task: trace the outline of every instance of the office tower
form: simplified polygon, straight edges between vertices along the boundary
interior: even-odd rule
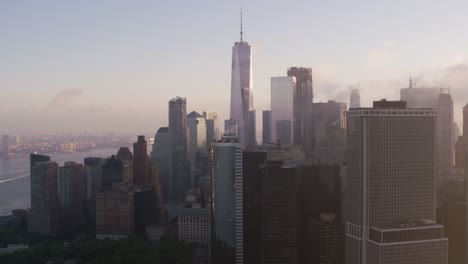
[[[224,125],[224,135],[236,136],[236,138],[239,134],[239,124],[237,120],[233,120],[232,119],[228,120],[225,120]]]
[[[360,97],[360,93],[359,89],[353,89],[351,90],[350,99],[350,108],[360,108],[361,106]]]
[[[257,145],[256,136],[256,109],[249,111],[249,119],[248,134],[248,140],[247,145],[253,146]]]
[[[292,67],[287,70],[287,76],[294,76],[296,79],[296,90],[294,96],[294,144],[298,145],[302,145],[305,152],[310,153],[314,151],[314,141],[312,117],[313,90],[312,77],[312,68],[296,67]]]
[[[346,121],[345,114],[347,107],[346,103],[331,101],[325,102],[313,103],[313,117],[315,141],[314,145],[316,146],[315,151],[315,157],[318,163],[326,163],[330,162],[330,158],[328,156],[330,152],[334,152],[338,155],[336,163],[342,161],[339,156],[344,154]]]
[[[300,215],[298,189],[301,183],[301,173],[296,164],[291,164],[281,161],[267,161],[261,168],[261,231],[261,238],[260,249],[261,263],[270,264],[276,263],[287,264],[289,263],[294,264],[299,263],[299,248],[300,244],[298,240],[300,233],[299,229]]]
[[[455,144],[455,167],[458,169],[464,169],[466,164],[466,151],[464,143],[464,136],[459,136]]]
[[[317,162],[320,164],[338,164],[342,165],[345,163],[346,131],[345,129],[339,126],[338,122],[334,122],[326,127],[326,135],[323,139],[318,142],[317,150],[318,154],[317,158],[318,158]]]
[[[105,164],[102,167],[102,179],[103,177],[102,189],[105,190],[111,189],[114,183],[120,183],[133,184],[133,167],[131,161],[119,159],[113,155],[107,159]]]
[[[169,136],[170,156],[169,160],[170,164],[170,188],[169,199],[179,202],[183,202],[186,191],[190,189],[190,167],[188,161],[187,132],[188,130],[187,125],[186,102],[185,98],[177,97],[169,101]]]
[[[95,157],[89,157],[84,159],[85,187],[85,216],[87,224],[95,225],[96,215],[96,193],[102,190],[103,186],[103,175],[102,168],[107,159]]]
[[[463,108],[463,134],[464,146],[465,150],[467,150],[468,148],[468,104],[466,104]],[[465,151],[465,156],[466,154],[466,152]]]
[[[294,141],[293,137],[294,113],[294,98],[296,87],[296,78],[292,76],[287,76],[285,77],[272,77],[271,80],[271,141],[276,142],[280,139],[281,144],[290,144]],[[278,130],[282,132],[282,134],[278,136]]]
[[[10,154],[10,139],[8,135],[3,135],[2,138],[2,153],[4,157],[8,157]]]
[[[299,191],[301,214],[301,220],[302,222],[300,227],[302,238],[300,238],[301,252],[303,263],[344,263],[344,229],[342,223],[342,188],[340,165],[308,165],[302,167],[302,179]]]
[[[64,166],[59,167],[59,181],[58,185],[59,189],[59,201],[61,213],[62,224],[66,232],[71,232],[76,228],[84,224],[84,214],[83,210],[84,192],[83,188],[84,178],[84,166],[75,162],[65,162]]]
[[[207,175],[208,175],[208,168],[209,164],[208,159],[208,155],[207,153],[197,152],[194,157],[193,174],[193,187],[195,188],[199,188],[199,182],[201,178]]]
[[[126,161],[132,162],[133,160],[133,155],[129,148],[127,147],[120,147],[117,153],[116,158],[121,160]]]
[[[251,58],[251,47],[247,42],[243,41],[242,20],[241,21],[240,41],[235,43],[232,49],[232,64],[231,81],[230,114],[230,119],[238,121],[238,138],[242,145],[254,145],[255,138],[249,138],[252,134],[253,127],[249,127],[255,123],[250,120],[252,115],[250,111],[254,110],[253,97],[252,65]],[[253,134],[255,135],[255,130]]]
[[[211,144],[219,139],[220,134],[218,120],[218,114],[215,112],[210,112],[204,111],[203,114],[204,119],[205,117],[206,127],[206,132],[207,150],[211,149]]]
[[[262,113],[262,144],[267,144],[271,142],[272,141],[271,134],[271,110],[264,110]]]
[[[207,152],[207,143],[206,145],[207,137],[207,133],[206,135],[207,129],[205,119],[202,115],[194,111],[187,115],[187,124],[189,131],[189,142],[190,142],[189,146],[190,152],[192,156],[197,152]]]
[[[169,158],[170,154],[169,139],[169,132],[168,127],[160,127],[155,135],[154,143],[152,147],[151,157],[155,165],[157,172],[160,181],[162,194],[165,200],[169,199],[170,183],[170,179]]]
[[[230,248],[235,249],[235,253],[236,263],[243,263],[243,220],[242,211],[243,194],[242,171],[242,144],[238,141],[236,137],[228,136],[223,136],[220,141],[214,143],[212,152],[213,158],[213,184],[214,188],[213,193],[215,239]]]
[[[58,164],[55,162],[49,162],[50,158],[46,156],[31,154],[30,158],[31,168],[31,208],[28,217],[28,232],[49,235],[56,233],[60,228],[59,202],[58,189]]]
[[[136,185],[129,187],[129,191],[133,192],[134,202],[134,229],[136,233],[144,233],[147,227],[153,225],[159,224],[161,221],[161,209],[160,203],[154,188],[149,185]]]
[[[438,97],[442,89],[438,88],[434,88],[420,87],[416,88],[413,83],[412,78],[410,78],[409,87],[400,89],[400,100],[407,102],[407,108],[429,108],[436,109]]]
[[[149,172],[148,168],[149,164],[149,158],[147,154],[147,142],[144,136],[140,135],[137,142],[133,144],[133,184],[138,185],[142,185],[149,182],[148,176]]]
[[[195,206],[190,208],[183,208],[180,212],[178,216],[178,236],[179,240],[184,241],[195,244],[199,247],[206,247],[210,245],[211,232],[211,228],[210,213],[208,208],[202,208],[199,203]]]
[[[311,243],[310,247],[306,248],[306,254],[309,253],[310,257],[305,263],[316,263],[325,264],[344,263],[343,253],[344,249],[343,233],[340,227],[340,222],[335,218],[335,214],[331,213],[320,213],[320,218],[312,219],[310,223],[310,237],[316,238]]]
[[[289,120],[278,120],[280,121],[276,121],[276,141],[281,144],[288,145],[292,144],[292,140],[291,139],[292,135],[291,130],[292,132],[292,122]]]
[[[437,158],[438,164],[438,175],[437,173],[438,179],[437,184],[441,187],[441,181],[452,177],[452,168],[454,164],[453,155],[454,150],[455,146],[453,135],[453,128],[454,119],[453,106],[453,102],[450,94],[442,93],[438,97],[436,109],[437,111],[437,148],[438,154]]]
[[[259,246],[261,241],[261,191],[261,172],[260,165],[265,163],[267,159],[267,151],[253,150],[243,152],[243,159],[242,163],[243,167],[243,198],[244,196],[243,207],[244,247],[244,263],[261,263]]]
[[[117,239],[129,237],[134,234],[134,193],[126,188],[114,188],[97,194],[96,201],[96,239]]]
[[[364,108],[352,109],[347,112],[347,139],[346,212],[346,264],[363,263],[447,263],[447,241],[443,233],[443,226],[435,224],[435,208],[436,144],[436,112],[430,109],[417,109],[407,108],[404,101],[382,101],[374,102],[373,108]]]
[[[448,264],[462,263],[466,263],[466,235],[467,209],[465,201],[447,201],[437,209],[438,223],[444,226],[444,233],[446,234],[448,241]]]

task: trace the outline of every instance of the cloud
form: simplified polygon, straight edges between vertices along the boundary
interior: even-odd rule
[[[51,100],[46,107],[46,110],[53,109],[55,110],[59,108],[63,108],[67,106],[74,100],[79,97],[83,96],[83,91],[79,89],[65,89],[60,91],[51,99]]]
[[[394,52],[394,46],[392,43],[388,42],[381,47],[370,49],[367,53],[367,58],[366,62],[364,66],[364,71],[368,72],[376,70],[382,67],[383,66],[390,64],[393,60]]]

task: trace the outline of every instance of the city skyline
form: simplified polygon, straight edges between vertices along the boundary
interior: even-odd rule
[[[450,87],[455,107],[455,120],[460,124],[462,100],[468,96],[463,89],[468,77],[468,66],[465,59],[467,38],[457,33],[466,20],[462,11],[467,4],[460,1],[451,1],[451,5],[424,2],[424,15],[438,18],[431,21],[436,27],[414,18],[422,16],[411,11],[419,9],[421,2],[381,4],[367,2],[350,4],[297,2],[301,9],[293,15],[281,15],[288,2],[266,3],[261,1],[232,3],[166,3],[142,2],[134,6],[121,1],[94,3],[57,3],[52,1],[24,4],[17,1],[0,4],[0,30],[9,39],[0,50],[1,64],[0,87],[5,87],[0,102],[0,120],[4,134],[49,134],[79,132],[99,133],[113,131],[120,133],[152,133],[162,126],[167,126],[167,111],[164,103],[175,96],[187,97],[187,111],[217,111],[221,120],[229,119],[230,63],[229,49],[239,37],[239,11],[242,6],[244,15],[244,37],[252,46],[253,82],[257,123],[257,127],[261,127],[261,112],[270,108],[270,77],[283,75],[289,66],[312,67],[314,74],[314,91],[316,102],[331,100],[348,102],[351,87],[361,88],[362,106],[370,106],[371,102],[380,98],[397,99],[399,89],[407,86],[411,74],[419,87],[428,86]],[[102,122],[116,115],[125,118],[131,124],[127,126],[103,126]],[[174,20],[169,29],[164,26],[171,12],[180,8],[184,4],[190,12],[182,10],[180,19]],[[198,69],[197,65],[201,60],[204,65],[214,65],[209,74]],[[173,81],[181,78],[176,68],[188,68],[182,81]],[[311,34],[301,34],[301,41],[291,42],[286,41],[303,32]],[[362,11],[369,15],[357,17],[353,11]],[[210,11],[210,16],[200,17],[201,11]],[[438,13],[451,13],[450,17],[439,17]],[[325,15],[331,12],[337,16],[330,19]],[[261,12],[267,3],[270,12]],[[279,31],[284,37],[278,40]],[[258,128],[257,139],[262,134]],[[196,93],[201,88],[204,93]]]

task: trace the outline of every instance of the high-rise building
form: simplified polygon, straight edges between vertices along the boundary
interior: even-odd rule
[[[134,234],[134,192],[130,191],[127,187],[114,188],[97,194],[96,201],[96,239],[118,239],[127,237]]]
[[[233,120],[232,119],[228,120],[225,120],[224,125],[224,135],[236,136],[236,138],[239,134],[239,123],[237,120]]]
[[[83,207],[84,195],[85,193],[83,189],[84,177],[84,166],[75,162],[65,162],[64,166],[59,167],[59,180],[58,184],[59,190],[59,201],[61,212],[62,225],[66,231],[72,231],[76,228],[84,224],[84,212]]]
[[[285,77],[272,77],[271,81],[271,139],[274,143],[280,140],[281,144],[291,144],[294,140],[293,126],[294,124],[294,98],[296,87],[296,78],[293,76],[287,76]],[[281,135],[277,134],[280,130]]]
[[[347,107],[346,103],[342,102],[329,101],[327,102],[323,102],[313,103],[314,112],[313,112],[315,156],[317,163],[330,163],[332,162],[336,164],[341,161],[339,156],[344,155],[346,121],[345,114]],[[330,157],[327,155],[339,155],[336,157]]]
[[[149,182],[148,176],[149,172],[148,168],[149,164],[149,158],[147,154],[147,142],[144,136],[140,135],[137,142],[133,144],[133,184],[138,185],[142,185]]]
[[[106,160],[104,158],[92,157],[84,158],[85,187],[85,217],[88,224],[95,225],[96,215],[96,193],[102,190],[103,186],[102,166],[104,165]]]
[[[271,142],[272,141],[271,134],[271,110],[264,110],[262,113],[262,144],[267,144]]]
[[[161,186],[161,190],[165,201],[169,198],[170,186],[170,179],[169,158],[170,154],[169,139],[168,127],[160,127],[155,135],[154,143],[152,147],[151,157],[155,165],[160,182]]]
[[[463,136],[465,152],[468,148],[468,104],[466,104],[463,108]],[[466,156],[466,151],[465,154]]]
[[[120,183],[133,184],[133,167],[131,161],[124,160],[117,158],[113,155],[107,159],[105,164],[103,164],[102,169],[102,177],[103,181],[102,185],[102,189],[105,190],[111,189],[114,183]]]
[[[261,240],[261,171],[260,166],[266,162],[267,158],[267,151],[255,150],[243,151],[243,196],[244,200],[243,203],[243,210],[244,244],[243,242],[244,250],[244,263],[261,263],[259,247]]]
[[[219,142],[212,144],[213,174],[213,183],[214,189],[213,191],[215,239],[230,248],[235,249],[236,263],[243,263],[243,207],[242,209],[243,197],[242,166],[242,146],[235,136],[223,136]]]
[[[261,220],[260,224],[261,230],[260,255],[262,263],[275,264],[273,263],[292,264],[299,263],[300,258],[299,241],[300,229],[299,231],[300,215],[298,189],[301,183],[301,171],[296,164],[291,164],[281,161],[267,161],[261,168]]]
[[[350,99],[350,108],[360,108],[361,106],[360,97],[360,93],[359,89],[353,89],[351,90]]]
[[[188,135],[186,105],[186,98],[177,97],[169,101],[169,138],[170,156],[169,160],[170,166],[170,182],[169,199],[179,202],[184,202],[185,192],[190,189],[190,168],[188,160]]]
[[[189,142],[190,142],[189,146],[190,152],[192,156],[197,152],[202,152],[207,153],[207,130],[206,121],[204,117],[195,111],[193,111],[187,115],[187,124],[189,131]]]
[[[159,224],[161,221],[161,210],[160,203],[156,194],[155,190],[152,186],[148,185],[132,185],[129,191],[133,192],[134,200],[134,229],[136,233],[144,233],[147,226]]]
[[[302,236],[300,246],[303,263],[343,263],[344,259],[344,231],[342,219],[342,202],[341,173],[339,165],[308,165],[302,167],[302,179],[299,191],[301,214],[301,224],[300,228]]]
[[[255,138],[248,138],[255,134],[255,130],[251,126],[255,124],[253,119],[251,120],[253,110],[254,112],[253,93],[252,68],[251,53],[251,47],[247,42],[243,41],[242,22],[242,17],[241,20],[241,24],[240,41],[235,43],[232,49],[232,60],[230,110],[230,119],[238,121],[238,138],[242,145],[255,145]]]
[[[455,167],[458,169],[464,169],[466,164],[466,151],[464,139],[464,136],[459,136],[455,144]]]
[[[400,89],[400,100],[407,102],[407,107],[412,108],[430,108],[434,109],[437,107],[437,103],[438,97],[441,92],[441,88],[414,87],[414,83],[410,77],[409,87]]]
[[[203,114],[204,119],[205,117],[206,127],[206,134],[207,150],[211,149],[211,144],[219,139],[220,135],[218,119],[218,114],[215,112],[210,112],[204,111]]]
[[[347,133],[346,218],[346,264],[365,263],[447,263],[447,240],[444,236],[443,226],[435,224],[435,200],[436,152],[436,114],[434,110],[407,108],[404,101],[382,101],[374,102],[373,108],[355,108],[347,112]]]
[[[2,138],[2,153],[4,157],[8,157],[10,154],[10,139],[9,135],[3,135]]]
[[[133,161],[133,155],[129,148],[127,147],[120,147],[117,153],[116,157],[121,160],[131,162]]]
[[[312,117],[313,110],[312,112],[313,97],[312,68],[296,67],[292,67],[287,70],[287,76],[294,76],[296,79],[296,88],[294,96],[294,125],[293,123],[294,131],[294,144],[298,145],[302,145],[305,152],[311,154],[314,150],[314,141]]]
[[[438,97],[436,111],[437,109],[437,148],[438,154],[437,158],[438,164],[437,168],[438,170],[438,179],[437,183],[440,187],[442,183],[441,182],[445,179],[451,178],[454,164],[454,154],[455,144],[453,136],[453,128],[454,118],[453,101],[451,95],[446,93],[441,93]]]
[[[60,225],[58,185],[58,164],[55,162],[51,162],[49,157],[35,154],[31,154],[30,158],[31,168],[31,208],[28,215],[28,232],[33,233],[37,233],[49,235],[56,233],[60,229]]]
[[[198,246],[205,247],[210,245],[211,233],[211,223],[210,218],[211,216],[208,208],[202,208],[199,204],[195,206],[190,208],[183,208],[180,212],[178,216],[178,236],[179,240],[185,241],[190,243],[194,243]]]

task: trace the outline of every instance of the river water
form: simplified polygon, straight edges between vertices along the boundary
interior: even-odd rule
[[[11,210],[16,209],[30,208],[30,179],[29,156],[21,156],[4,159],[0,159],[0,216],[11,214]],[[83,163],[85,157],[100,157],[104,158],[117,153],[118,149],[110,148],[103,149],[96,149],[86,152],[54,154],[49,155],[52,161],[58,162],[59,166],[63,166],[64,162],[69,161],[74,161],[79,163]]]

